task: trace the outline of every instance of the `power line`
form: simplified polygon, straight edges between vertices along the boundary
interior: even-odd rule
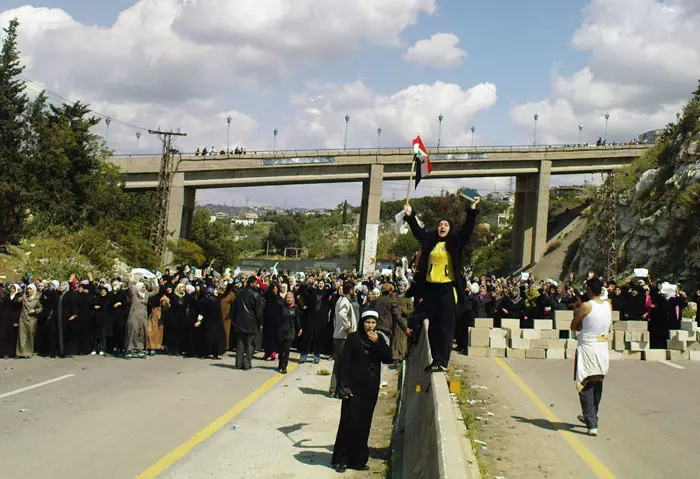
[[[63,104],[71,104],[75,102],[53,91],[46,88],[40,84],[32,80],[21,75],[18,75],[27,87],[33,87],[37,93],[43,92],[49,96],[54,97],[54,101],[57,101]],[[115,122],[136,130],[148,131],[148,128],[141,127],[118,119],[112,116],[104,114],[93,109],[88,109],[91,113],[104,119],[108,118]]]

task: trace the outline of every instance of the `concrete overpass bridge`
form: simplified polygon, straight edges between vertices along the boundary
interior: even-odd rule
[[[198,156],[183,154],[176,161],[168,214],[168,230],[173,237],[189,237],[197,189],[351,182],[362,182],[362,202],[358,252],[358,267],[364,273],[371,271],[377,247],[383,181],[408,180],[413,156],[412,148],[393,149],[363,149],[256,152],[239,155]],[[516,176],[516,190],[513,241],[514,267],[525,267],[541,258],[545,250],[550,180],[551,175],[609,172],[625,166],[643,154],[652,145],[615,145],[602,147],[578,146],[548,146],[453,148],[429,149],[434,169],[429,179]],[[121,169],[125,188],[135,190],[157,188],[161,156],[129,155],[112,157],[110,161]]]

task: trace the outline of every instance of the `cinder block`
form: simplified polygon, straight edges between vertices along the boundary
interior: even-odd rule
[[[508,329],[506,338],[509,339],[520,339],[521,337],[521,330],[519,329]]]
[[[534,322],[534,329],[539,330],[552,330],[554,327],[553,322],[552,320],[542,319],[535,319]]]
[[[619,331],[614,331],[613,349],[617,351],[621,351],[625,350],[625,333],[627,332]]]
[[[626,331],[631,330],[631,326],[628,325],[632,322],[630,321],[618,321],[612,324],[612,326],[614,331]]]
[[[540,331],[541,335],[541,339],[559,339],[559,331],[555,330],[542,330]]]
[[[562,339],[575,339],[577,336],[578,331],[564,330],[560,330],[559,333],[560,333],[559,338]]]
[[[667,349],[670,350],[681,351],[685,351],[687,348],[687,343],[686,341],[676,340],[667,340]]]
[[[630,325],[628,330],[639,331],[648,331],[648,322],[646,321],[629,321]]]
[[[609,351],[609,359],[612,360],[622,360],[623,358],[623,352],[615,351]]]
[[[490,338],[490,347],[493,348],[500,348],[505,349],[507,346],[507,340],[504,338]]]
[[[523,329],[522,332],[522,336],[521,334],[522,339],[531,339],[529,340],[538,339],[542,339],[541,336],[541,332],[540,330],[528,329]]]
[[[688,320],[684,319],[682,320],[681,321],[681,329],[689,332],[693,332],[697,331],[697,323],[693,320]]]
[[[645,351],[650,348],[649,347],[649,343],[645,342],[637,341],[633,341],[629,343],[628,342],[629,346],[628,349],[635,352],[640,351]]]
[[[545,349],[527,349],[529,350],[525,350],[525,357],[529,359],[544,359],[546,358],[546,354]]]
[[[469,337],[489,338],[491,329],[481,328],[469,328]]]
[[[576,349],[565,349],[565,359],[575,359],[576,357]]]
[[[625,360],[641,360],[642,358],[642,353],[641,351],[635,352],[637,351],[630,351],[626,350],[621,353],[622,355],[622,359]]]
[[[508,331],[508,330],[500,328],[495,328],[490,330],[489,338],[506,338]]]
[[[505,318],[501,320],[501,328],[506,329],[520,329],[520,320],[518,319],[505,319]]]
[[[508,341],[511,349],[530,349],[530,340],[524,339],[514,338]]]
[[[641,333],[641,337],[640,341],[649,342],[650,342],[650,332],[648,331],[642,331]]]
[[[563,330],[570,330],[572,321],[570,320],[555,320],[555,329],[560,331]]]
[[[468,348],[468,356],[473,357],[488,357],[488,353],[489,349],[488,347],[472,347]]]
[[[566,342],[566,349],[576,349],[576,348],[578,345],[578,341],[574,339],[567,339]]]
[[[560,339],[549,339],[551,340],[546,340],[548,345],[547,349],[565,349],[566,347],[566,341],[568,340]]]
[[[688,351],[689,355],[689,359],[695,361],[700,361],[700,350],[690,350]]]
[[[625,331],[624,334],[624,338],[625,342],[642,341],[643,341],[643,339],[644,333],[648,333],[648,331]]]
[[[669,333],[669,339],[671,340],[684,341],[688,341],[690,337],[690,335],[689,331],[685,330],[670,330]]]
[[[493,318],[475,318],[474,323],[475,321],[475,327],[480,328],[493,328],[494,326],[493,322]]]
[[[565,349],[547,349],[546,352],[546,359],[565,359],[566,357],[565,353]]]
[[[690,359],[690,352],[688,351],[671,350],[667,350],[667,359],[670,360],[686,360]]]
[[[665,360],[667,356],[666,350],[656,349],[648,349],[643,351],[642,358],[646,361],[658,361]]]
[[[481,337],[470,336],[469,339],[469,347],[486,348],[490,346],[490,338],[486,337],[485,338]]]
[[[620,312],[618,311],[612,311],[612,321],[615,322],[620,320]]]
[[[497,358],[505,358],[506,356],[506,348],[490,348],[488,351],[488,357]]]
[[[530,349],[534,350],[535,349],[540,349],[544,350],[548,348],[549,346],[549,341],[551,340],[537,339],[532,339],[534,340],[530,340]]]
[[[569,310],[555,310],[554,313],[554,317],[555,321],[569,321],[569,322],[573,321],[574,317],[573,315],[573,311]]]
[[[525,356],[526,351],[522,349],[507,349],[506,352],[506,358],[524,359],[526,358],[526,354]]]

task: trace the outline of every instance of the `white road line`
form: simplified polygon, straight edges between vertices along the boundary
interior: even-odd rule
[[[659,361],[659,362],[673,368],[684,370],[686,369],[685,367],[678,365],[666,360]]]
[[[15,390],[0,394],[0,399],[2,399],[31,390],[37,388],[50,384],[75,376],[75,374],[68,374],[63,376],[62,376],[39,383],[29,386]]]

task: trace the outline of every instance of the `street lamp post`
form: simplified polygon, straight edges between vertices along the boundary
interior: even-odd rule
[[[137,151],[139,148],[140,139],[142,135],[140,131],[138,131],[136,132],[137,144]]]
[[[346,114],[345,119],[345,127],[344,146],[344,150],[348,149],[347,148],[348,128],[348,126],[350,118],[349,114]]]
[[[232,117],[230,115],[226,117],[227,125],[227,154],[230,154],[230,126],[232,121]]]
[[[111,118],[109,117],[107,117],[105,121],[106,125],[106,144],[108,148],[109,146],[109,127],[111,123]]]
[[[475,126],[472,126],[471,129],[471,143],[472,149],[474,146],[474,140],[475,130]]]
[[[578,141],[579,147],[581,144],[581,138],[583,126],[584,125],[580,124],[578,126],[579,132],[579,136]]]
[[[439,150],[441,142],[441,132],[443,117],[442,113],[440,113],[438,117],[439,123],[439,127],[438,140],[437,149]]]
[[[536,146],[537,123],[539,116],[536,112],[534,115],[534,128],[533,143],[533,147]]]
[[[380,128],[377,129],[378,139],[378,150],[381,150],[381,135],[382,129]]]
[[[610,117],[609,113],[606,113],[604,117],[605,119],[604,141],[604,144],[608,143],[607,142],[607,137],[608,121]]]
[[[274,137],[273,142],[273,152],[276,152],[276,139],[278,134],[278,130],[276,127],[273,132]]]

